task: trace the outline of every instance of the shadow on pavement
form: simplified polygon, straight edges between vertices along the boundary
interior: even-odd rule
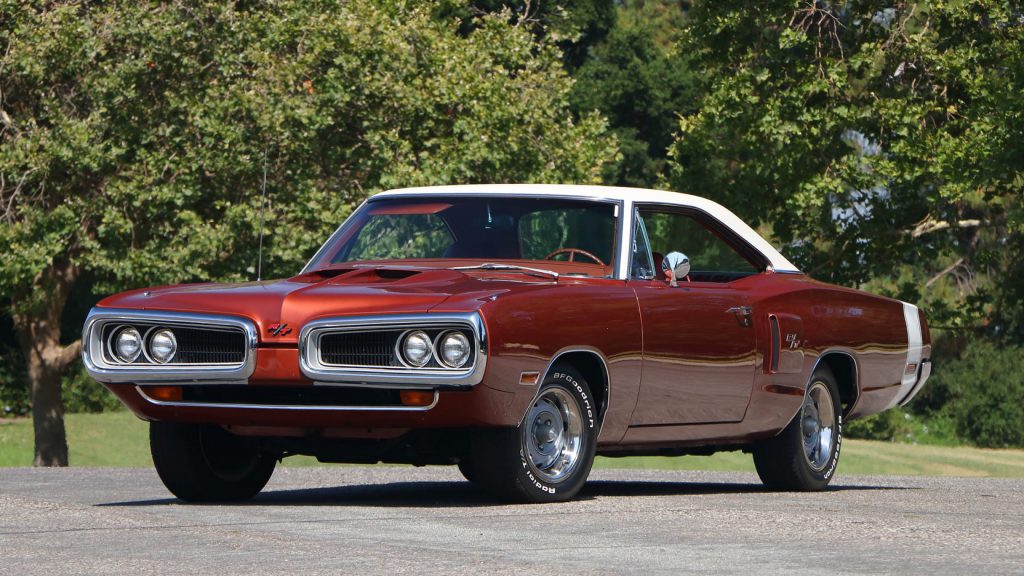
[[[427,481],[353,485],[344,486],[273,490],[265,491],[248,502],[221,504],[228,506],[369,506],[402,507],[474,507],[507,505],[493,499],[486,493],[469,482],[431,482]],[[694,496],[724,494],[773,493],[759,484],[646,481],[618,481],[594,480],[587,483],[575,500],[588,500],[605,497],[668,496]],[[188,505],[174,498],[103,503],[96,506],[104,507]],[[843,485],[828,488],[827,492],[915,489],[906,487]]]

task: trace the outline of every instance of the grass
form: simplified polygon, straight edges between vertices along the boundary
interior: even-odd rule
[[[846,439],[843,443],[838,473],[842,474],[1024,477],[1024,450],[1003,450],[908,444]],[[151,467],[152,463],[148,448],[147,425],[126,411],[98,414],[67,414],[66,421],[71,466]],[[737,452],[728,452],[709,456],[598,458],[595,468],[625,468],[636,469],[754,471],[750,455]],[[32,424],[30,419],[0,420],[0,467],[30,466],[33,458]],[[314,458],[293,457],[285,460],[286,465],[318,465]]]
[[[65,420],[69,449],[70,465],[77,466],[146,467],[153,465],[149,454],[147,425],[126,410],[97,414],[66,414]],[[33,430],[31,418],[20,418],[12,420],[0,420],[0,467],[31,466],[33,458]]]

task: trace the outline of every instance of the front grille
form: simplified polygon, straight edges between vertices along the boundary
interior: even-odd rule
[[[375,332],[347,332],[324,334],[320,340],[321,362],[328,365],[368,366],[388,367],[401,366],[395,356],[395,347],[403,331],[379,331]]]
[[[325,366],[336,367],[397,368],[406,368],[405,364],[399,359],[397,349],[404,335],[414,329],[404,327],[400,329],[365,330],[354,330],[324,333],[319,337],[318,348],[319,362]],[[476,346],[472,332],[462,327],[448,326],[444,327],[428,327],[423,330],[435,345],[435,350],[429,362],[421,368],[451,370],[441,365],[436,356],[436,346],[439,338],[445,333],[452,330],[462,332],[470,341],[475,353]],[[474,362],[472,355],[470,361],[459,370],[472,369]]]
[[[243,362],[245,357],[245,337],[242,333],[235,331],[222,331],[172,327],[171,329],[178,341],[178,350],[171,362],[186,364],[233,364]]]

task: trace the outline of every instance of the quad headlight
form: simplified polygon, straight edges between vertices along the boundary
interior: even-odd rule
[[[439,338],[438,349],[438,355],[441,363],[450,368],[459,368],[465,365],[468,361],[471,355],[472,347],[469,340],[462,332],[452,330],[445,333]]]
[[[403,360],[411,366],[418,367],[422,367],[429,363],[432,355],[432,343],[430,338],[423,330],[415,330],[407,333],[402,339],[400,348],[402,353]]]
[[[143,346],[142,341],[142,337],[136,328],[129,326],[120,329],[116,334],[114,338],[114,353],[117,359],[124,363],[131,363],[138,359],[142,351]]]
[[[149,355],[154,361],[161,364],[165,364],[172,359],[177,351],[177,341],[172,331],[167,329],[160,329],[154,333],[149,339],[148,349]]]

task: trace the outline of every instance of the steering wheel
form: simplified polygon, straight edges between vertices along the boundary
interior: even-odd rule
[[[550,260],[555,256],[564,253],[569,253],[569,262],[574,262],[574,258],[576,254],[582,255],[592,260],[596,263],[602,266],[606,266],[606,264],[599,258],[593,254],[582,249],[574,248],[561,248],[550,253],[543,259]]]

